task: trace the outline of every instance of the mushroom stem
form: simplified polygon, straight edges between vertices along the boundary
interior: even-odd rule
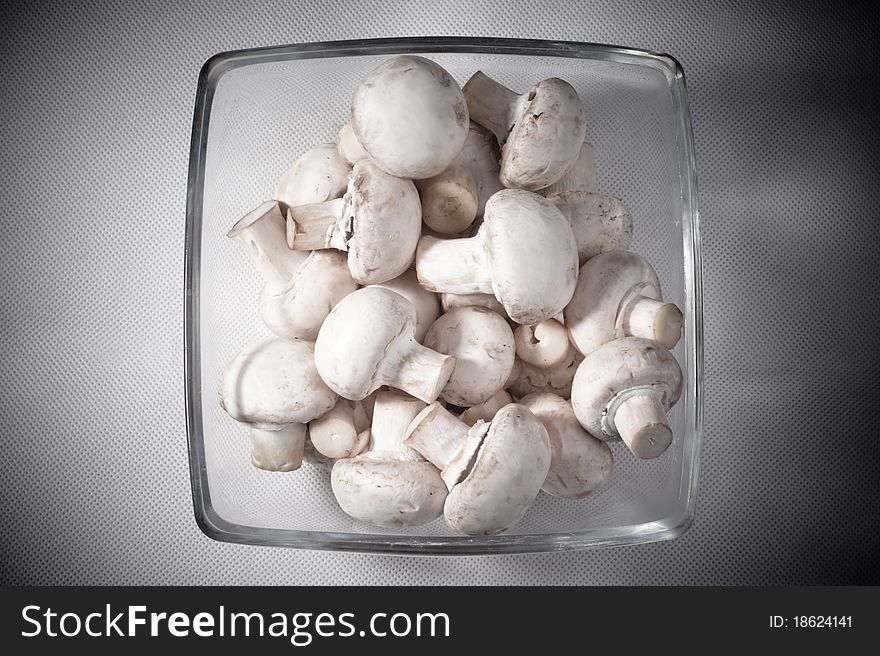
[[[485,248],[484,237],[481,230],[476,236],[470,238],[454,239],[440,239],[428,236],[422,237],[419,242],[416,255],[416,269],[420,285],[429,291],[459,294],[470,294],[477,293],[494,294],[491,273]]]
[[[663,453],[672,441],[672,432],[668,426],[664,407],[655,395],[645,394],[638,394],[625,399],[618,405],[614,417],[614,424],[621,438],[636,457],[644,459],[656,458]]]
[[[367,154],[358,140],[354,132],[351,122],[347,122],[340,130],[337,137],[337,151],[341,157],[351,164],[355,163],[359,160],[367,156]]]
[[[244,215],[227,233],[227,237],[238,240],[242,244],[247,255],[258,269],[265,283],[285,284],[297,270],[305,259],[305,254],[295,253],[287,248],[285,221],[280,204],[275,201],[268,201]]]
[[[492,131],[501,145],[505,142],[516,119],[516,113],[514,109],[520,96],[515,92],[495,81],[478,70],[468,81],[462,90],[468,105],[471,120]]]
[[[370,451],[387,455],[393,454],[418,457],[413,450],[404,444],[408,427],[413,419],[425,408],[426,404],[422,401],[406,394],[390,391],[378,393],[375,403],[372,426],[371,425],[372,445]]]
[[[435,401],[451,375],[455,365],[455,357],[438,353],[411,340],[408,348],[393,350],[389,353],[383,366],[382,377],[385,384],[399,389],[403,389],[417,398],[427,403],[431,403]]]
[[[289,208],[287,213],[286,240],[289,249],[297,251],[333,248],[340,250],[346,250],[347,236],[341,233],[348,232],[342,222],[346,201],[342,198],[319,203],[315,203]]]
[[[683,319],[682,314],[677,305],[638,295],[623,312],[623,329],[625,334],[645,338],[655,341],[668,350],[673,348],[680,338]]]
[[[440,470],[449,491],[468,474],[489,427],[488,423],[481,421],[470,427],[453,414],[436,402],[422,410],[412,421],[406,433],[405,444],[416,451]]]
[[[292,471],[300,468],[304,452],[306,433],[306,424],[294,423],[277,430],[270,430],[251,428],[249,432],[251,460],[254,466],[267,471],[280,472]]]
[[[597,178],[596,167],[591,144],[585,142],[581,147],[578,157],[566,172],[561,179],[545,188],[544,195],[548,197],[556,193],[567,192],[597,192]]]

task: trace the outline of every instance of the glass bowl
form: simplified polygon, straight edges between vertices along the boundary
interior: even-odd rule
[[[185,260],[185,364],[187,424],[194,509],[197,523],[210,538],[238,543],[320,549],[429,554],[485,554],[561,550],[672,539],[688,529],[695,512],[701,430],[702,349],[700,251],[693,144],[683,70],[673,57],[633,49],[583,43],[471,38],[408,38],[303,44],[217,54],[204,65],[198,82],[189,167]],[[654,265],[666,300],[677,303],[685,315],[683,338],[673,351],[684,372],[683,396],[668,416],[675,439],[666,453],[652,461],[635,460],[620,442],[612,444],[616,469],[608,483],[590,497],[573,502],[541,493],[525,517],[513,529],[494,537],[464,537],[454,534],[441,519],[426,526],[407,529],[377,529],[348,517],[334,501],[326,468],[306,463],[294,473],[266,473],[250,464],[246,429],[232,421],[219,407],[218,386],[222,369],[241,348],[268,334],[258,317],[257,302],[261,281],[238,244],[226,237],[227,230],[241,215],[273,195],[275,184],[302,152],[318,144],[333,141],[340,126],[347,121],[352,93],[361,78],[387,57],[402,53],[422,54],[444,66],[462,85],[478,68],[513,90],[524,91],[545,77],[562,77],[575,87],[587,105],[587,139],[594,147],[600,190],[622,198],[634,217],[633,249]]]

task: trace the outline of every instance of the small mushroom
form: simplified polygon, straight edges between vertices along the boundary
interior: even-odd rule
[[[586,110],[575,89],[568,83],[557,78],[544,79],[528,92],[520,95],[478,71],[466,83],[463,90],[472,120],[493,132],[502,148],[500,179],[504,186],[535,191],[546,187],[558,181],[578,158],[586,132]]]
[[[321,328],[315,344],[315,362],[319,373],[328,386],[342,396],[351,400],[361,400],[384,384],[404,391],[426,402],[434,401],[447,382],[455,365],[455,358],[438,353],[418,343],[414,338],[416,312],[412,304],[400,294],[384,288],[369,286],[361,289],[345,297],[330,313]]]
[[[583,498],[600,488],[611,476],[613,465],[613,454],[608,444],[593,437],[579,423],[570,402],[552,393],[535,393],[522,398],[519,403],[529,409],[545,427],[548,433],[551,452],[551,462],[549,472],[542,488],[547,493],[561,498],[572,499]]]
[[[415,181],[421,200],[423,221],[431,229],[442,234],[454,234],[466,230],[476,218],[482,217],[487,199],[502,188],[499,178],[499,154],[494,136],[483,128],[472,122],[462,151],[444,171],[430,178]]]
[[[667,423],[666,413],[679,400],[682,389],[682,372],[676,360],[670,352],[653,341],[638,337],[626,337],[606,343],[588,354],[578,368],[573,382],[571,400],[578,422],[594,436],[604,441],[622,439],[636,457],[644,459],[655,458],[662,454],[671,443],[673,435]]]
[[[513,402],[511,395],[503,388],[483,403],[473,406],[467,409],[460,415],[460,419],[469,426],[473,426],[479,420],[486,422],[490,422],[501,408]]]
[[[395,279],[375,285],[395,292],[407,298],[413,305],[416,311],[417,319],[415,335],[416,341],[422,343],[428,330],[441,314],[440,299],[437,295],[424,289],[419,285],[416,273],[413,269],[409,269]]]
[[[571,348],[566,327],[555,319],[549,319],[537,324],[519,326],[514,333],[516,354],[523,362],[540,369],[552,369],[562,364],[568,356]]]
[[[439,64],[419,56],[401,55],[385,61],[364,78],[356,90],[352,102],[351,124],[357,140],[377,166],[391,175],[411,179],[427,178],[441,173],[459,154],[467,136],[469,124],[468,108],[461,90],[454,78]]]
[[[626,336],[636,336],[653,340],[665,348],[673,348],[680,338],[682,326],[682,314],[676,305],[662,302],[659,279],[650,264],[638,255],[629,251],[617,250],[599,254],[587,261],[581,269],[576,289],[570,303],[565,309],[564,316],[570,339],[576,348],[585,355],[607,342]]]
[[[371,430],[371,448],[356,457],[337,460],[332,469],[331,483],[334,494],[342,510],[359,520],[383,527],[402,527],[422,525],[441,517],[448,490],[437,469],[404,443],[408,426],[413,419],[425,406],[424,402],[396,391],[384,391],[377,394]]]
[[[351,122],[347,122],[340,130],[337,137],[336,146],[337,151],[340,157],[347,162],[352,165],[361,159],[368,156],[366,152],[358,141],[352,127]]]
[[[576,239],[580,266],[584,265],[586,261],[601,253],[613,250],[622,250],[628,248],[632,238],[633,227],[632,216],[620,199],[603,193],[576,191],[566,191],[546,196],[548,200],[555,205],[569,221]]]
[[[336,402],[336,395],[322,381],[315,366],[313,343],[272,337],[251,345],[236,356],[224,369],[219,389],[221,407],[235,420],[250,427],[251,451],[253,463],[258,467],[275,471],[289,471],[298,468],[301,464],[306,433],[306,423],[330,410]]]
[[[351,171],[351,165],[340,156],[334,144],[322,144],[304,153],[292,166],[288,173],[282,178],[277,187],[275,198],[289,206],[295,206],[326,201],[341,197],[346,191],[348,178]]]
[[[579,364],[584,357],[572,345],[565,360],[559,366],[549,369],[543,369],[525,363],[517,357],[515,368],[519,368],[519,375],[510,383],[506,387],[515,398],[522,398],[535,392],[550,392],[565,398],[571,397],[571,385]]]
[[[425,236],[419,242],[416,257],[416,268],[420,284],[431,291],[459,294],[492,293],[501,302],[510,318],[519,324],[535,324],[555,316],[569,303],[577,281],[577,252],[573,233],[567,220],[549,201],[534,193],[516,189],[505,189],[494,194],[487,203],[482,226],[476,236],[466,239],[443,240]]]
[[[435,351],[455,357],[455,367],[446,385],[440,393],[442,399],[455,405],[467,407],[485,402],[502,389],[513,368],[515,353],[513,333],[505,320],[498,314],[482,307],[471,306],[453,309],[439,317],[429,329],[424,340],[424,345]]]
[[[411,181],[394,177],[383,172],[367,158],[356,162],[349,180],[347,193],[341,199],[289,208],[287,214],[287,243],[292,250],[335,249],[348,252],[347,262],[353,278],[362,285],[385,282],[402,274],[412,264],[421,229],[421,211],[418,193]]]
[[[500,533],[517,523],[532,504],[546,478],[550,464],[550,449],[547,431],[532,413],[522,405],[510,404],[500,409],[489,424],[479,421],[471,428],[456,416],[435,403],[424,409],[410,424],[405,442],[441,470],[441,475],[450,491],[444,509],[445,519],[452,528],[465,535],[492,535]]]
[[[309,437],[314,448],[318,453],[327,458],[336,459],[352,457],[362,452],[368,446],[370,422],[363,402],[340,398],[332,409],[309,423]]]
[[[597,192],[597,175],[592,145],[584,141],[581,147],[577,158],[558,181],[543,189],[542,193],[547,197],[556,194],[570,191]]]

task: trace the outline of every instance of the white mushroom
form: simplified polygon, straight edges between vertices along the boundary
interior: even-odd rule
[[[340,398],[332,409],[309,423],[309,438],[315,450],[324,457],[333,459],[348,458],[360,453],[368,446],[370,421],[363,402]]]
[[[680,367],[670,352],[653,341],[637,337],[626,337],[605,344],[588,354],[580,365],[573,381],[571,401],[578,420],[592,435],[605,441],[622,439],[636,457],[645,459],[659,457],[671,443],[673,435],[667,424],[666,413],[680,398],[682,387],[682,375]]]
[[[480,126],[472,122],[463,148],[452,164],[437,175],[414,182],[420,194],[423,221],[431,229],[442,234],[455,234],[467,229],[477,217],[482,217],[487,199],[502,188],[499,178],[499,155],[496,141],[493,135]]]
[[[548,201],[554,204],[569,221],[576,239],[580,266],[598,254],[609,251],[628,248],[632,238],[633,227],[632,216],[621,200],[607,194],[576,191],[566,191],[547,196]]]
[[[395,390],[377,394],[371,431],[371,446],[369,451],[355,457],[337,460],[332,469],[331,483],[334,494],[342,510],[359,520],[383,527],[404,527],[425,524],[441,516],[447,495],[447,489],[439,470],[403,443],[409,423],[426,406],[423,402]]]
[[[542,488],[545,492],[561,498],[576,499],[589,495],[603,485],[611,476],[613,465],[613,454],[608,444],[593,437],[579,423],[570,402],[554,394],[548,393],[535,393],[522,398],[519,403],[531,410],[548,432],[551,454],[550,470]]]
[[[412,304],[400,294],[380,287],[365,287],[347,296],[331,312],[322,326],[315,344],[315,360],[318,372],[329,387],[342,396],[351,400],[363,399],[382,385],[388,385],[404,391],[426,402],[434,401],[447,382],[455,365],[455,358],[437,353],[415,341],[416,312]]]
[[[417,319],[415,337],[416,341],[422,343],[428,330],[441,314],[440,300],[437,294],[427,291],[419,285],[417,276],[414,270],[409,269],[398,277],[386,282],[375,285],[395,292],[407,298],[415,307]]]
[[[459,294],[492,293],[501,302],[510,318],[519,324],[534,324],[554,316],[569,303],[577,281],[577,252],[573,233],[567,219],[548,201],[535,193],[513,189],[505,189],[494,194],[487,203],[482,226],[476,236],[468,239],[443,240],[425,236],[419,242],[416,257],[416,268],[421,286],[431,291]]]
[[[357,140],[375,163],[389,174],[404,178],[427,178],[438,174],[451,164],[461,150],[468,132],[469,120],[467,105],[459,85],[449,73],[435,62],[415,55],[400,55],[385,61],[364,78],[356,90],[352,102],[351,124]]]
[[[571,191],[588,192],[597,192],[597,175],[592,145],[584,141],[581,147],[577,158],[558,181],[543,189],[542,193],[547,197],[559,193]]]
[[[345,195],[341,199],[289,208],[287,215],[287,241],[290,248],[296,250],[326,249],[331,248],[348,252],[348,265],[354,280],[363,285],[385,282],[402,274],[412,264],[421,229],[421,211],[418,193],[411,181],[395,177],[383,172],[368,159],[361,159],[354,166]]]
[[[512,396],[503,388],[483,403],[473,406],[467,409],[460,415],[460,419],[469,426],[473,426],[478,421],[490,422],[501,408],[513,402]]]
[[[619,250],[599,254],[587,261],[581,269],[576,290],[564,313],[565,321],[572,343],[584,355],[605,343],[629,335],[652,339],[665,348],[672,348],[680,338],[682,326],[682,314],[676,305],[662,302],[660,284],[656,274],[648,262],[635,253]]]
[[[315,340],[322,323],[334,306],[343,298],[357,289],[358,285],[352,277],[344,254],[337,251],[312,251],[294,275],[282,286],[264,285],[259,298],[259,312],[265,324],[276,335],[291,339]]]
[[[570,84],[557,78],[542,80],[530,92],[519,95],[478,71],[469,79],[463,90],[472,120],[494,132],[502,149],[500,179],[504,186],[532,190],[542,189],[559,180],[577,159],[586,133],[586,113],[583,102]]]
[[[265,324],[275,335],[292,339],[314,340],[326,315],[340,299],[357,288],[346,264],[344,255],[334,251],[319,251],[308,254],[292,251],[287,247],[285,221],[278,203],[271,201],[250,212],[233,226],[227,235],[241,243],[246,253],[257,267],[265,281],[259,297],[259,313]]]
[[[568,357],[571,347],[566,327],[555,319],[549,319],[538,324],[518,326],[514,334],[516,354],[523,362],[540,369],[551,369],[560,366]]]
[[[352,165],[359,160],[368,156],[366,152],[358,141],[352,127],[351,122],[347,122],[340,130],[337,137],[336,146],[337,151],[340,157]]]
[[[539,392],[550,392],[566,398],[571,397],[571,385],[579,364],[584,358],[572,345],[565,360],[556,367],[549,369],[542,369],[525,363],[517,357],[515,368],[519,368],[519,375],[510,383],[506,387],[515,398],[522,398],[529,394]]]
[[[250,427],[252,461],[256,466],[275,471],[288,471],[300,467],[306,432],[306,423],[330,410],[336,401],[336,395],[322,381],[315,366],[313,344],[309,342],[286,340],[272,337],[252,345],[241,352],[228,364],[223,373],[219,389],[221,407],[235,420]]]
[[[351,165],[340,156],[334,144],[322,144],[304,153],[292,166],[288,173],[283,176],[276,189],[275,198],[289,206],[293,206],[326,201],[340,197],[345,193]]]
[[[440,393],[442,399],[455,405],[467,407],[485,402],[502,389],[513,368],[515,353],[513,333],[503,317],[483,307],[471,306],[453,309],[439,317],[429,329],[424,340],[424,345],[435,351],[455,357],[455,367],[446,385]]]
[[[533,502],[545,480],[550,464],[550,448],[546,429],[527,408],[517,404],[510,404],[500,409],[489,424],[481,421],[470,427],[436,403],[427,407],[410,424],[406,443],[441,470],[443,479],[450,491],[444,509],[444,517],[452,528],[465,535],[493,535],[508,529],[521,519]]]

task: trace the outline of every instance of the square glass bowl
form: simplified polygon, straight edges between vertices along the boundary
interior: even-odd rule
[[[682,68],[672,57],[638,50],[583,43],[463,38],[413,38],[318,43],[222,53],[211,58],[202,68],[197,91],[189,170],[185,263],[185,359],[187,422],[194,510],[199,527],[211,538],[240,543],[307,548],[427,554],[486,554],[557,550],[655,541],[677,537],[689,527],[695,511],[701,426],[702,350],[700,248],[692,135]],[[587,106],[587,139],[594,147],[600,190],[621,198],[634,215],[633,249],[657,269],[665,299],[677,303],[684,313],[684,335],[674,351],[684,373],[683,396],[668,416],[675,437],[669,450],[656,460],[638,461],[621,442],[612,444],[615,466],[610,482],[590,497],[573,502],[541,493],[522,521],[499,537],[461,537],[448,529],[442,519],[411,529],[377,529],[348,517],[334,501],[326,468],[306,463],[296,473],[265,473],[250,464],[246,429],[232,421],[219,407],[218,388],[222,368],[244,347],[268,334],[258,317],[257,302],[261,281],[239,246],[225,235],[237,218],[273,195],[276,183],[301,153],[317,144],[334,141],[339,128],[348,120],[351,96],[360,79],[388,57],[403,53],[420,54],[441,64],[462,84],[478,69],[516,91],[524,91],[546,77],[562,77],[576,88]]]

